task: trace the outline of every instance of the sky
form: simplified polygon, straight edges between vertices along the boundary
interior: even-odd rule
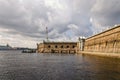
[[[77,41],[78,37],[82,36],[86,38],[98,33],[99,33],[112,27],[116,25],[120,24],[120,0],[0,0],[0,45],[4,45],[8,44],[14,47],[26,47],[35,48],[37,43],[39,43],[46,39],[46,26],[48,29],[48,37],[50,41]]]

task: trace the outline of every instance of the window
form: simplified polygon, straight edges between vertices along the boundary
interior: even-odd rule
[[[48,48],[52,47],[50,46],[49,44]]]
[[[69,46],[66,47],[69,48]]]
[[[106,40],[106,45],[107,47],[108,43]]]
[[[73,47],[74,48],[75,48],[74,44]]]
[[[63,48],[63,45],[60,47]]]
[[[59,47],[57,46],[56,44],[55,48]]]

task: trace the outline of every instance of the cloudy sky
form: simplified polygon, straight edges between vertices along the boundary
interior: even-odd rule
[[[14,47],[18,47],[16,46],[23,47],[36,47],[36,43],[42,42],[42,41],[46,39],[46,27],[48,27],[48,32],[49,40],[54,41],[77,41],[77,38],[80,36],[88,37],[95,34],[114,26],[114,25],[119,24],[120,24],[120,0],[0,0],[0,43],[1,45],[5,45],[7,43]]]

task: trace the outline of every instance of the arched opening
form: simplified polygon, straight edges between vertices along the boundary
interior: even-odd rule
[[[69,46],[66,47],[69,48]]]
[[[56,48],[58,48],[57,44],[55,47]]]
[[[50,46],[49,44],[48,48],[52,47]]]
[[[75,48],[74,44],[73,47],[74,48]]]
[[[60,47],[63,48],[63,45]]]

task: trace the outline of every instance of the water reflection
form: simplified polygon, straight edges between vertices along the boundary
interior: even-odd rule
[[[101,57],[92,56],[77,54],[51,54],[53,53],[45,54],[36,54],[38,53],[30,54],[24,54],[19,51],[1,51],[0,54],[0,80],[120,80],[120,76],[119,78],[120,72],[120,59],[105,58]]]

